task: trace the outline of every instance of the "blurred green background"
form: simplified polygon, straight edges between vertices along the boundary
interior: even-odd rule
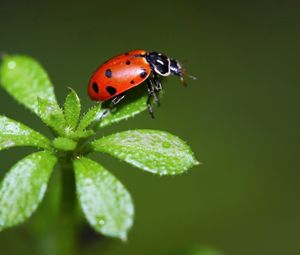
[[[124,255],[165,255],[197,244],[213,247],[227,254],[238,255],[262,254],[267,255],[300,254],[299,116],[300,12],[300,4],[294,1],[171,1],[34,1],[0,0],[0,52],[27,54],[39,60],[48,72],[54,84],[59,101],[62,102],[67,93],[67,86],[73,87],[81,97],[85,109],[92,105],[86,94],[87,81],[93,70],[110,57],[128,50],[139,48],[158,51],[183,61],[188,72],[198,77],[196,81],[188,80],[189,88],[183,88],[177,78],[167,79],[164,84],[165,92],[161,107],[155,109],[156,117],[153,121],[146,112],[131,120],[106,128],[104,134],[136,128],[148,128],[169,131],[187,141],[202,164],[182,176],[160,177],[138,170],[105,156],[98,156],[107,168],[120,178],[131,193],[135,202],[136,212],[135,222],[127,243],[94,235],[88,230],[82,254]],[[51,255],[51,242],[45,238],[51,215],[47,209],[47,201],[42,206],[26,224],[0,233],[0,254],[40,254],[41,245],[47,247]],[[16,103],[1,88],[0,93],[0,113],[25,123],[47,134],[47,130],[35,116]],[[0,152],[1,178],[16,160],[27,154],[32,150],[19,148]],[[50,185],[46,199],[51,201],[51,195],[55,190],[55,185]],[[38,233],[39,237],[32,237],[32,233]],[[38,245],[38,238],[45,240]]]

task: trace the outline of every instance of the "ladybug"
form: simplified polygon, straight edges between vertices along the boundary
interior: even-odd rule
[[[186,85],[183,77],[184,73],[182,67],[178,61],[160,53],[154,52],[148,52],[144,50],[135,50],[118,55],[110,59],[100,66],[93,74],[89,82],[88,91],[89,96],[92,100],[101,101],[107,101],[111,100],[111,104],[115,105],[121,101],[125,96],[125,92],[136,86],[137,86],[145,82],[147,87],[148,94],[147,105],[150,115],[154,118],[153,110],[151,104],[151,99],[153,98],[155,102],[159,105],[158,93],[162,90],[162,86],[158,76],[167,76],[174,75],[179,76],[183,84]]]

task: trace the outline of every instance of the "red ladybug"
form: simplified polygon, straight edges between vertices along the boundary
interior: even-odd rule
[[[148,110],[153,118],[153,110],[151,104],[151,98],[153,98],[156,103],[159,104],[157,93],[162,89],[161,83],[158,76],[165,76],[176,75],[180,77],[181,81],[185,84],[183,77],[184,73],[182,68],[178,61],[170,58],[160,53],[154,52],[148,52],[144,50],[134,50],[127,53],[121,54],[112,58],[107,61],[96,70],[89,81],[88,90],[88,94],[92,100],[101,101],[105,101],[112,100],[112,104],[114,105],[121,101],[124,97],[124,93],[130,89],[141,84],[146,81],[148,93],[149,94],[147,102]]]

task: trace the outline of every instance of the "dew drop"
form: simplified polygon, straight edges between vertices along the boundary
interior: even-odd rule
[[[102,216],[98,216],[96,219],[99,225],[103,226],[105,223],[105,218]]]
[[[8,66],[9,69],[14,69],[16,66],[16,62],[14,61],[9,61]]]

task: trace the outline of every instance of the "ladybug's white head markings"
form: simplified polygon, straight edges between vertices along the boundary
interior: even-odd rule
[[[166,56],[160,53],[154,52],[148,52],[145,56],[146,59],[148,63],[149,63],[152,70],[153,71],[162,76],[168,76],[171,74],[170,67],[170,59]]]
[[[174,59],[171,59],[170,62],[170,68],[171,72],[173,75],[177,75],[181,77],[182,77],[184,73],[182,68],[178,61]]]
[[[193,79],[196,79],[196,77],[186,74],[180,63],[175,59],[172,59],[160,53],[154,52],[149,52],[143,57],[145,57],[151,68],[153,72],[154,72],[162,76],[166,76],[175,75],[180,77],[181,82],[185,85],[186,85],[186,83],[184,79],[185,74],[186,75]]]
[[[171,59],[164,55],[160,53],[154,52],[149,52],[145,55],[146,61],[150,64],[152,71],[162,76],[166,76],[175,75],[180,77],[180,78],[184,85],[185,83],[183,76],[184,78],[184,71],[182,67],[178,61],[174,59]]]

